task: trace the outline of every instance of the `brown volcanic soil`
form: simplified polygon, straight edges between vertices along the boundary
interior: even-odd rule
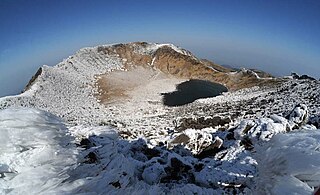
[[[125,59],[124,64],[126,71],[118,71],[101,75],[97,81],[97,86],[100,93],[97,97],[104,103],[111,102],[117,100],[126,99],[128,96],[128,91],[132,91],[136,87],[149,82],[152,77],[157,74],[158,76],[179,78],[184,80],[189,79],[197,79],[206,80],[219,83],[225,85],[230,90],[234,90],[256,86],[271,85],[278,83],[279,81],[275,79],[258,79],[252,71],[244,71],[232,72],[233,70],[213,63],[207,60],[199,60],[192,56],[184,55],[167,46],[163,46],[158,49],[152,54],[145,54],[134,51],[136,46],[145,48],[148,43],[138,42],[137,43],[121,44],[105,47],[102,46],[98,48],[98,52],[111,55],[118,55],[120,58]],[[270,77],[270,75],[262,72],[258,72],[259,77]]]
[[[148,94],[148,88],[143,86],[149,85],[148,86],[155,89],[150,93],[157,93],[154,95],[160,97],[160,93],[169,90],[173,90],[175,85],[185,80],[176,79],[169,75],[167,75],[158,70],[156,70],[149,68],[140,67],[136,67],[126,71],[115,71],[107,74],[101,75],[97,82],[98,91],[101,92],[97,96],[100,101],[104,104],[108,104],[125,101],[129,101],[134,98],[142,98]],[[161,90],[159,86],[156,85],[161,84]]]

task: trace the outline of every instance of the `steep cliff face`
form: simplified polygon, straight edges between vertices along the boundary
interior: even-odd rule
[[[24,90],[22,91],[24,92],[28,90],[29,90],[36,80],[42,73],[42,68],[40,67],[37,71],[35,75],[33,76],[32,77],[29,81]]]

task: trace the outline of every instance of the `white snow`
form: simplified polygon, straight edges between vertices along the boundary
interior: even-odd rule
[[[154,62],[156,58],[155,57],[152,59],[151,66],[155,65],[154,64]]]
[[[45,192],[55,191],[55,188],[68,178],[67,172],[76,165],[77,150],[75,148],[71,137],[67,135],[67,129],[57,117],[45,112],[37,110],[20,108],[21,109],[8,109],[0,111],[0,194],[46,194]]]
[[[164,147],[157,147],[153,149],[148,146],[149,138],[129,141],[121,139],[115,130],[105,127],[91,127],[77,126],[67,129],[58,118],[48,113],[33,109],[19,108],[0,111],[1,140],[0,149],[0,169],[1,173],[0,184],[1,193],[8,194],[19,194],[23,193],[34,194],[78,194],[85,193],[94,194],[117,193],[161,193],[165,191],[169,193],[177,193],[177,189],[183,194],[193,191],[204,193],[222,193],[221,188],[226,187],[237,188],[243,186],[252,186],[252,188],[246,187],[245,191],[278,194],[295,192],[301,194],[310,194],[320,182],[320,131],[315,129],[303,130],[298,130],[288,133],[283,132],[276,126],[270,126],[270,131],[277,133],[266,139],[257,140],[253,137],[248,136],[252,141],[256,140],[253,154],[241,144],[242,135],[234,141],[226,139],[223,133],[209,128],[200,130],[188,129],[182,132],[192,138],[186,148],[196,151],[200,148],[219,141],[218,148],[225,147],[213,158],[198,159],[190,154],[183,147],[169,150]],[[256,128],[271,124],[285,123],[286,119],[276,116],[272,116],[277,120],[267,119],[258,119],[249,123],[245,121],[241,123],[255,125],[256,134],[261,133],[269,129]],[[75,148],[74,140],[79,143],[86,138],[94,145],[86,149]],[[178,175],[179,180],[174,180],[174,175],[169,178],[169,183],[160,183],[169,173]],[[88,161],[89,153],[94,153],[98,158],[92,162]],[[202,168],[198,172],[194,166],[201,164]],[[191,177],[194,177],[196,183],[192,183]],[[242,134],[253,135],[249,131]],[[171,135],[169,137],[180,135],[180,133]],[[238,129],[244,127],[241,124]]]
[[[159,194],[163,193],[180,194],[196,193],[201,194],[246,193],[253,194],[257,192],[273,194],[310,194],[315,186],[320,186],[319,175],[319,144],[320,89],[318,81],[288,80],[280,85],[268,87],[255,87],[234,92],[228,92],[216,97],[198,100],[193,103],[179,107],[166,107],[162,105],[160,93],[173,91],[179,79],[174,80],[169,78],[149,79],[144,86],[139,86],[128,93],[130,100],[109,105],[101,105],[93,95],[98,93],[94,85],[100,74],[117,70],[124,70],[123,61],[118,55],[111,55],[97,52],[97,47],[82,49],[54,67],[43,66],[43,71],[29,91],[17,96],[0,98],[0,134],[0,194],[122,194]],[[209,126],[202,128],[187,128],[179,132],[175,125],[179,125],[184,118],[212,118],[216,116],[230,118],[231,122],[225,125]],[[135,47],[136,52],[151,53],[164,46],[169,46],[184,55],[190,55],[187,51],[169,44],[148,44],[145,48]],[[185,134],[190,139],[185,143],[173,142],[177,137]],[[59,119],[46,112],[20,107],[39,108],[63,118]],[[79,144],[86,139],[91,142],[86,146]]]
[[[289,120],[279,116],[274,115],[270,118],[263,118],[249,121],[244,119],[235,131],[236,140],[228,140],[225,136],[228,132],[220,132],[212,128],[208,128],[200,130],[188,129],[180,133],[168,134],[164,140],[170,140],[183,133],[191,138],[186,147],[196,154],[200,152],[202,148],[219,141],[217,148],[224,147],[214,158],[199,159],[194,157],[183,148],[169,150],[164,147],[149,148],[149,140],[158,138],[146,137],[144,139],[128,141],[120,138],[115,130],[103,126],[95,127],[75,126],[67,129],[59,119],[48,113],[31,109],[19,108],[0,111],[1,141],[0,169],[2,177],[0,180],[1,192],[5,194],[18,194],[22,193],[35,194],[75,194],[86,193],[93,194],[116,193],[128,193],[132,194],[141,193],[180,193],[184,194],[190,192],[219,194],[226,190],[221,191],[223,187],[238,188],[242,186],[251,186],[251,188],[245,187],[245,192],[252,193],[257,192],[278,194],[295,192],[301,194],[309,194],[320,182],[320,131],[315,129],[303,130],[296,130],[286,134],[282,127],[274,124],[287,124]],[[93,145],[87,149],[77,149],[73,143],[73,139],[80,143],[83,138],[88,138]],[[250,153],[241,143],[245,135],[254,142],[254,153]],[[180,174],[181,180],[173,180],[168,183],[160,183],[169,173]],[[89,153],[95,153],[98,161],[90,163],[87,158]],[[253,128],[246,132],[239,131],[249,124]],[[269,139],[264,138],[263,133],[270,131]],[[194,167],[201,164],[202,168],[197,172]],[[192,175],[197,183],[192,183],[191,176]],[[174,165],[173,160],[183,164]],[[300,110],[305,107],[301,105],[300,109],[296,108],[294,110]],[[75,138],[72,138],[67,134],[71,134]],[[260,134],[260,138],[253,136]]]
[[[197,59],[192,53],[186,50],[174,45],[170,43],[163,44],[155,43],[149,43],[145,46],[147,47],[143,47],[139,45],[135,44],[134,47],[135,50],[134,51],[140,54],[146,54],[144,55],[151,54],[152,54],[156,52],[159,48],[164,47],[169,47],[176,51],[177,52],[184,55],[189,56],[195,59]]]
[[[273,137],[270,142],[267,143],[261,147],[257,147],[256,157],[258,160],[258,170],[259,174],[255,182],[257,182],[256,188],[258,193],[269,194],[311,194],[320,183],[320,130],[305,130],[303,131],[297,131],[284,134],[279,134]]]

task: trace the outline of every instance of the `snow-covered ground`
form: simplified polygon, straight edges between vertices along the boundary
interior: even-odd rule
[[[111,55],[98,52],[98,47],[82,49],[54,67],[42,66],[42,73],[28,91],[18,96],[0,98],[0,189],[0,193],[9,194],[107,194],[141,194],[145,193],[154,194],[219,194],[226,193],[265,194],[310,194],[320,183],[320,138],[320,89],[318,81],[288,79],[281,84],[267,87],[257,87],[231,92],[212,98],[198,100],[193,103],[179,107],[163,107],[161,93],[173,91],[177,80],[167,78],[151,79],[144,85],[137,86],[128,92],[128,98],[112,104],[101,104],[95,95],[99,93],[95,87],[96,78],[105,73],[117,70],[123,70],[123,60],[116,55]],[[150,44],[145,47],[137,47],[135,52],[150,53],[163,46],[169,46],[185,55],[192,56],[191,53],[169,44]]]
[[[9,109],[0,111],[0,194],[45,194],[56,191],[56,187],[62,184],[70,176],[66,173],[77,166],[77,151],[72,137],[68,133],[67,129],[63,123],[56,117],[51,114],[42,111],[26,108],[20,108],[18,109]]]
[[[142,194],[146,193],[153,194],[184,194],[188,193],[211,194],[231,193],[272,194],[294,193],[301,194],[310,194],[320,182],[320,131],[311,126],[304,126],[286,134],[283,127],[293,121],[299,122],[297,113],[289,120],[275,116],[271,119],[260,119],[252,121],[244,121],[232,132],[215,132],[210,129],[194,130],[189,128],[178,135],[184,134],[190,138],[189,143],[181,145],[172,141],[175,133],[167,137],[167,142],[172,144],[170,149],[165,145],[152,146],[147,138],[129,141],[119,137],[116,130],[104,126],[92,127],[75,126],[67,129],[59,119],[49,113],[32,109],[22,108],[18,109],[8,109],[0,111],[1,140],[0,149],[0,189],[2,194],[104,194],[109,193]],[[211,152],[202,157],[197,156],[200,148],[206,144]],[[244,131],[249,124],[251,129]]]

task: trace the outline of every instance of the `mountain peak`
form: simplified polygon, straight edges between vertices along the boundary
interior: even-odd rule
[[[283,187],[290,189],[304,188],[304,192],[311,192],[320,178],[313,173],[319,172],[319,153],[315,156],[319,143],[319,116],[320,110],[319,81],[307,79],[280,79],[272,78],[256,70],[242,69],[237,71],[223,67],[207,60],[200,60],[188,51],[169,44],[136,43],[106,45],[82,49],[53,67],[43,65],[30,81],[26,91],[20,95],[0,98],[0,121],[4,128],[3,144],[5,155],[1,155],[4,165],[0,171],[0,177],[6,177],[4,181],[8,191],[17,194],[25,189],[35,189],[41,192],[72,193],[105,193],[118,193],[122,190],[132,194],[152,191],[156,189],[170,193],[199,193],[209,194],[270,192],[263,183],[277,183],[276,189]],[[30,169],[36,172],[35,182],[24,182],[24,188],[18,188],[13,184],[30,176]],[[43,146],[55,157],[51,160],[43,163]],[[23,107],[40,109],[61,117],[64,121],[56,120],[55,116],[38,110],[17,108]],[[314,156],[306,164],[301,162],[300,158],[294,159],[297,154],[304,159]],[[51,174],[43,173],[44,167],[49,168]],[[65,134],[72,135],[70,140],[65,140]],[[289,163],[289,169],[283,168],[284,162]],[[68,162],[63,161],[65,155],[70,157]],[[65,165],[61,176],[60,165]],[[288,177],[295,181],[287,184]]]

